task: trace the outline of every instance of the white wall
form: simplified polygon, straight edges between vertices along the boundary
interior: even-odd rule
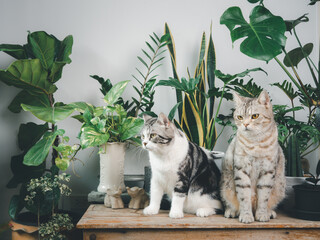
[[[180,76],[187,76],[186,71],[187,66],[193,73],[197,60],[200,41],[203,30],[209,35],[211,21],[217,58],[217,68],[227,73],[236,73],[246,69],[260,66],[268,72],[268,77],[261,73],[252,74],[256,81],[269,90],[274,103],[289,103],[285,96],[278,90],[269,86],[271,82],[281,81],[287,78],[274,60],[268,64],[251,59],[240,53],[238,43],[232,48],[229,32],[225,26],[219,24],[219,19],[223,12],[230,6],[237,5],[244,9],[244,17],[251,11],[252,5],[243,0],[216,1],[208,0],[197,1],[193,0],[164,0],[160,1],[142,0],[95,0],[91,1],[79,0],[57,0],[53,1],[43,0],[0,0],[0,43],[13,43],[22,44],[26,42],[27,31],[44,30],[60,39],[70,34],[74,37],[73,52],[71,56],[72,63],[65,67],[62,78],[58,83],[58,90],[55,96],[56,100],[68,103],[75,101],[85,101],[98,105],[103,104],[102,97],[98,89],[99,85],[88,75],[95,74],[110,78],[114,83],[123,80],[132,79],[131,74],[135,73],[135,66],[141,67],[136,57],[141,54],[141,48],[146,48],[145,43],[150,33],[155,32],[160,36],[163,32],[165,21],[169,24],[176,43],[178,72]],[[10,157],[19,152],[16,145],[18,128],[21,123],[34,120],[30,113],[14,114],[7,110],[8,105],[17,92],[15,88],[7,86],[0,82],[0,193],[0,223],[8,219],[7,214],[8,203],[13,191],[6,189],[5,185],[11,176],[10,167]],[[305,13],[309,12],[310,23],[305,24],[298,29],[302,42],[318,42],[316,19],[317,15],[316,8],[307,5],[307,1],[291,0],[270,0],[265,2],[266,7],[287,19],[295,19]],[[75,168],[80,177],[73,176],[72,185],[74,194],[86,194],[97,186],[98,162],[96,153],[90,150],[80,152],[79,157],[85,164],[75,163]],[[154,111],[168,113],[175,101],[175,92],[161,86],[156,93]],[[130,154],[130,159],[126,160],[126,173],[143,173],[143,167],[148,161],[146,155],[138,152],[137,154]],[[59,124],[71,138],[71,142],[76,142],[75,138],[79,130],[80,125],[76,120],[68,119]],[[163,66],[159,71],[160,79],[166,79],[172,75],[171,65],[168,54]],[[5,69],[14,60],[9,56],[0,52],[0,68]],[[226,139],[230,136],[230,131],[226,131],[216,148],[223,151],[227,149]],[[311,78],[305,70],[306,66],[301,64],[299,70],[305,82],[312,82]],[[123,95],[128,100],[134,93],[133,89],[129,87]],[[233,103],[223,104],[223,112],[228,112]],[[295,47],[296,43],[291,37],[288,41],[288,46]],[[318,57],[316,48],[312,57]],[[301,113],[299,117],[303,118],[306,113]],[[136,153],[137,149],[131,152]]]

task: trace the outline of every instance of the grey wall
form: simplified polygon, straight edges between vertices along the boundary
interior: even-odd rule
[[[270,83],[283,80],[287,78],[274,60],[267,64],[253,60],[239,52],[239,43],[235,44],[233,49],[227,28],[219,24],[219,18],[228,7],[235,5],[241,6],[245,10],[244,17],[250,12],[252,5],[243,0],[216,1],[208,0],[195,1],[189,0],[164,0],[160,1],[144,0],[94,0],[90,1],[80,0],[57,0],[53,1],[43,0],[0,0],[0,43],[13,43],[22,44],[26,42],[27,31],[44,30],[60,39],[72,33],[74,39],[73,52],[71,56],[72,63],[65,67],[62,78],[58,83],[58,90],[56,94],[56,100],[68,103],[76,101],[85,101],[98,105],[103,105],[102,96],[98,89],[98,84],[88,76],[94,74],[110,78],[114,83],[124,80],[132,79],[131,74],[135,73],[135,67],[141,68],[136,56],[141,54],[141,48],[146,48],[145,43],[150,33],[155,32],[159,35],[163,34],[164,22],[168,23],[174,36],[176,47],[178,71],[180,76],[187,76],[186,70],[188,66],[192,73],[196,65],[201,37],[203,30],[209,35],[211,22],[217,57],[217,68],[227,73],[237,73],[249,68],[261,67],[268,72],[268,77],[261,73],[252,74],[256,81],[264,87],[269,90],[274,103],[289,104],[287,98],[277,89],[270,87]],[[9,200],[14,191],[6,189],[5,185],[11,177],[10,164],[10,157],[19,152],[16,144],[18,127],[22,123],[35,120],[30,113],[14,114],[7,110],[8,105],[17,92],[15,88],[7,86],[0,81],[0,223],[8,220],[7,212]],[[295,19],[309,11],[310,23],[304,25],[298,29],[302,42],[312,42],[317,43],[312,56],[315,60],[318,56],[318,28],[316,7],[307,6],[308,1],[292,0],[265,0],[265,5],[272,10],[275,15],[279,14],[286,19]],[[98,162],[96,151],[91,150],[80,151],[79,158],[84,162],[84,166],[79,162],[75,162],[75,170],[81,177],[73,176],[71,183],[74,195],[84,195],[97,187]],[[160,88],[156,91],[154,111],[168,113],[175,101],[175,92],[167,88]],[[131,149],[126,160],[126,173],[142,173],[144,165],[149,164],[146,154],[136,149]],[[66,119],[59,124],[71,138],[71,142],[77,142],[76,138],[80,125],[76,120]],[[167,52],[163,67],[159,69],[160,79],[166,79],[172,75],[171,66]],[[227,129],[215,149],[225,151],[231,131]],[[9,56],[0,52],[0,68],[5,70],[14,59]],[[299,70],[305,82],[312,82],[311,78],[306,69],[306,65],[301,64]],[[135,92],[129,86],[124,93],[124,98],[129,99]],[[232,107],[232,103],[224,103],[222,111],[227,112]],[[289,48],[293,48],[297,45],[291,37],[288,41]],[[299,118],[303,119],[307,113],[300,112]],[[131,84],[135,84],[134,79]]]

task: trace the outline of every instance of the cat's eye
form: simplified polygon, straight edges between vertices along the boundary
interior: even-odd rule
[[[253,119],[257,119],[259,116],[259,114],[254,114],[250,117]]]
[[[243,117],[240,115],[237,116],[238,120],[243,120]]]
[[[154,139],[153,138],[157,136],[155,135],[157,134],[154,133],[150,134],[150,139]]]
[[[141,135],[141,139],[143,140],[145,138],[144,135]]]

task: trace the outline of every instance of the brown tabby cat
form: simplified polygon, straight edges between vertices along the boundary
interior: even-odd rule
[[[228,148],[222,166],[221,189],[221,194],[222,200],[225,206],[225,212],[224,216],[227,218],[239,216],[239,221],[245,223],[250,223],[254,221],[254,216],[257,221],[265,222],[277,216],[273,210],[277,205],[285,196],[285,177],[284,173],[285,167],[285,159],[281,148],[278,142],[278,136],[277,127],[274,119],[271,102],[267,92],[263,91],[258,98],[250,98],[242,97],[235,93],[234,98],[236,109],[234,113],[234,118],[238,129],[235,137]]]

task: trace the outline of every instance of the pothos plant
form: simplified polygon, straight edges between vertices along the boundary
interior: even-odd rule
[[[15,188],[21,184],[20,194],[12,197],[9,208],[9,215],[13,220],[24,207],[36,214],[43,215],[50,213],[51,209],[45,208],[36,211],[24,200],[27,193],[27,183],[32,179],[41,178],[47,171],[53,179],[59,172],[59,170],[66,170],[69,165],[70,160],[74,160],[75,155],[79,148],[78,146],[70,146],[66,144],[69,138],[64,135],[66,131],[58,128],[57,123],[70,115],[77,107],[82,106],[82,103],[65,104],[60,102],[55,101],[54,94],[58,89],[56,84],[61,78],[63,67],[71,62],[70,55],[72,50],[73,40],[73,36],[68,36],[61,41],[54,36],[50,35],[43,31],[28,33],[27,43],[23,45],[9,44],[0,44],[0,50],[8,54],[16,59],[8,68],[0,71],[0,80],[6,84],[21,89],[21,90],[8,106],[9,110],[14,113],[19,113],[22,109],[30,112],[39,120],[45,122],[42,124],[38,124],[31,122],[25,123],[20,125],[18,136],[18,143],[21,153],[11,158],[11,169],[14,175],[7,185],[8,188]],[[43,201],[55,199],[54,203],[56,204],[60,197],[59,190],[56,194],[48,196],[44,194]],[[47,157],[52,149],[52,154],[51,159]]]
[[[124,107],[117,102],[125,89],[129,81],[123,81],[114,85],[106,94],[104,98],[106,105],[101,107],[88,106],[82,113],[83,114],[75,117],[83,123],[80,133],[80,143],[83,148],[100,146],[108,142],[120,142],[131,141],[139,143],[139,140],[136,136],[140,131],[144,123],[143,119],[128,116],[128,114]]]
[[[225,25],[230,31],[232,43],[243,38],[239,51],[252,58],[268,62],[274,59],[287,76],[289,80],[285,80],[281,83],[277,83],[273,84],[281,89],[289,99],[291,103],[291,108],[295,111],[290,111],[292,114],[292,123],[296,121],[294,100],[299,99],[301,108],[308,110],[308,119],[305,121],[303,129],[307,129],[310,134],[314,130],[319,136],[320,124],[320,82],[319,71],[318,67],[310,57],[313,47],[312,43],[303,44],[298,35],[297,29],[299,25],[309,21],[306,13],[295,20],[289,20],[285,21],[282,17],[273,15],[270,10],[265,7],[263,0],[247,0],[251,3],[258,3],[251,12],[249,18],[249,23],[245,20],[239,7],[229,7],[223,14],[220,19],[220,23]],[[311,78],[315,84],[306,84],[298,72],[297,67],[301,61],[305,61],[309,70]],[[286,32],[289,32],[296,40],[298,47],[290,51],[286,51]],[[297,135],[291,135],[286,138],[290,140],[294,147],[302,144],[294,141],[301,141]],[[310,147],[315,144],[313,151],[318,148],[320,142],[318,136],[312,140],[316,140],[305,145]],[[286,132],[293,132],[292,129],[288,129],[286,124],[282,124],[282,129]],[[279,58],[280,53],[284,55],[283,62]],[[298,124],[293,128],[300,128],[302,124]],[[310,1],[310,5],[314,4],[318,1]],[[288,154],[295,155],[290,150]],[[300,160],[297,160],[297,164],[300,164]]]

